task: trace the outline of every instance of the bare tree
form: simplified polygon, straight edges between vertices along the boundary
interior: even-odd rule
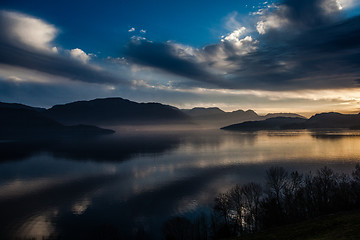
[[[242,186],[238,185],[234,186],[229,192],[230,202],[230,206],[233,211],[234,209],[234,213],[235,213],[232,219],[233,219],[236,230],[238,232],[241,234],[243,231],[243,221],[244,215],[243,217],[244,207],[244,199],[242,190]]]
[[[262,186],[256,183],[252,182],[247,184],[242,187],[241,192],[243,196],[244,201],[244,208],[246,211],[245,219],[247,223],[249,231],[252,232],[257,231],[259,227],[259,222],[258,224],[259,216],[259,209],[261,197],[263,193]]]
[[[283,196],[284,190],[287,184],[288,176],[288,172],[282,167],[272,167],[266,171],[266,182],[269,192],[270,197],[274,196],[279,207],[281,207],[281,201]]]

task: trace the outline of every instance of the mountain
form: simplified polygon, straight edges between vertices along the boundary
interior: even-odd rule
[[[103,99],[98,99],[87,101],[81,101],[60,105],[56,105],[49,109],[45,112],[46,116],[64,124],[81,124],[110,125],[115,125],[128,124],[132,125],[137,124],[156,124],[179,123],[189,123],[190,118],[177,108],[171,106],[158,103],[139,103],[120,98],[105,98]]]
[[[276,130],[289,129],[296,128],[305,122],[307,121],[305,120],[307,119],[295,117],[297,118],[289,117],[277,117],[275,118],[270,118],[265,120],[259,121],[248,121],[241,123],[235,124],[221,128],[221,129],[226,130],[251,131],[264,130]]]
[[[198,107],[191,109],[182,109],[182,111],[190,117],[196,123],[202,125],[220,127],[236,123],[239,123],[247,121],[257,121],[264,120],[270,118],[279,117],[306,118],[300,115],[292,113],[271,113],[264,116],[261,116],[252,110],[248,110],[246,111],[242,110],[238,110],[230,112],[226,112],[220,109],[215,107],[209,108],[202,108]]]
[[[33,107],[22,104],[16,103],[8,103],[0,102],[0,108],[4,108],[19,109],[24,109],[33,110],[38,112],[42,112],[46,111],[46,108]]]
[[[195,118],[198,117],[203,117],[215,115],[220,115],[225,113],[224,111],[216,107],[206,108],[200,107],[196,107],[192,109],[182,109],[183,112],[191,117]]]
[[[314,129],[339,128],[343,128],[360,129],[360,114],[344,114],[332,112],[324,113],[313,115],[310,119],[298,118],[299,117],[293,118],[284,117],[270,118],[265,120],[259,121],[250,121],[232,125],[220,128],[226,130],[261,130],[284,129]]]
[[[227,125],[234,123],[258,119],[259,117],[254,111],[250,110],[245,111],[241,110],[230,112],[226,112],[216,107],[208,108],[197,107],[192,109],[182,109],[181,111],[190,117],[192,121],[200,125],[211,127],[217,127],[217,128],[222,126]]]
[[[359,126],[360,126],[360,114],[344,114],[333,112],[327,112],[329,113],[325,113],[317,114],[311,117],[306,123],[306,127],[309,128],[353,128]]]
[[[65,126],[52,119],[46,117],[40,112],[35,110],[31,107],[24,105],[18,105],[2,103],[0,105],[0,135],[2,139],[25,138],[42,138],[62,136],[75,136],[107,134],[114,132],[111,130],[103,129],[93,126],[80,125],[76,126]]]
[[[305,120],[305,117],[298,114],[292,113],[271,113],[267,114],[264,116],[262,116],[260,117],[266,119],[271,118],[281,117],[294,118],[304,118]]]
[[[238,110],[231,112],[226,112],[216,107],[210,108],[204,108],[198,107],[191,109],[184,109],[180,110],[175,107],[158,103],[139,103],[120,98],[105,98],[101,99],[96,99],[88,101],[79,101],[60,105],[56,105],[49,109],[35,108],[20,104],[12,104],[0,103],[0,107],[5,104],[7,108],[18,109],[26,109],[42,113],[42,117],[46,117],[64,125],[85,124],[104,126],[127,125],[153,125],[192,124],[194,123],[201,126],[213,128],[217,128],[228,125],[248,121],[256,121],[278,116],[287,117],[303,117],[299,115],[290,113],[276,113],[268,114],[264,116],[260,116],[252,110]]]

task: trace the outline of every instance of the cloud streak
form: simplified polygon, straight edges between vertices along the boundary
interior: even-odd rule
[[[128,44],[125,53],[127,59],[136,64],[144,65],[160,69],[166,72],[181,76],[186,78],[193,79],[197,79],[209,83],[216,83],[217,80],[216,77],[204,70],[200,63],[197,63],[190,60],[179,57],[179,53],[176,48],[172,44],[168,43],[155,43],[148,41],[144,39],[135,39]]]

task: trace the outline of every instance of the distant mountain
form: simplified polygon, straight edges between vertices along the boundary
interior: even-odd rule
[[[181,111],[190,117],[192,121],[200,125],[211,127],[219,127],[230,124],[257,119],[260,117],[253,111],[249,110],[245,111],[241,110],[230,112],[226,112],[216,107],[208,108],[197,107],[192,109],[182,109]]]
[[[232,125],[221,128],[227,130],[261,130],[284,129],[300,129],[339,128],[343,128],[360,129],[360,114],[344,114],[332,112],[324,113],[313,115],[310,119],[298,118],[292,118],[284,117],[270,118],[265,120],[259,121],[250,121]]]
[[[216,107],[206,108],[200,107],[196,107],[192,109],[184,109],[180,110],[182,111],[188,115],[194,118],[197,117],[202,117],[216,115],[224,114],[225,112],[222,110]]]
[[[38,112],[42,112],[46,111],[46,108],[33,107],[22,104],[16,103],[8,103],[0,102],[0,108],[4,108],[19,109],[24,109],[33,110]]]
[[[247,121],[257,121],[264,120],[270,118],[279,117],[306,118],[300,115],[292,113],[271,113],[264,116],[261,116],[252,110],[248,110],[246,111],[242,110],[238,110],[230,112],[226,112],[220,109],[215,107],[211,108],[202,108],[199,107],[191,109],[182,109],[183,112],[192,118],[193,121],[201,125],[204,125],[220,127],[232,124],[239,123]]]
[[[248,121],[241,123],[235,124],[221,128],[221,129],[226,130],[251,131],[264,130],[276,130],[289,129],[296,128],[307,121],[305,120],[307,119],[295,117],[297,118],[289,117],[277,117],[275,118],[270,118],[265,120],[259,121]]]
[[[81,101],[60,105],[56,105],[46,111],[45,115],[64,124],[90,124],[101,125],[140,124],[157,124],[180,123],[189,123],[189,117],[177,108],[171,106],[158,103],[139,103],[120,98],[106,98],[102,99],[98,99],[87,101]]]
[[[260,117],[266,119],[271,118],[281,117],[292,118],[301,118],[306,119],[305,117],[298,114],[292,113],[271,113],[267,114],[264,116],[262,116]]]
[[[121,125],[148,125],[196,124],[211,128],[215,127],[217,128],[228,125],[248,121],[258,121],[273,117],[303,117],[299,115],[291,113],[272,113],[264,116],[260,116],[252,110],[238,110],[230,112],[226,112],[216,107],[208,108],[197,107],[192,109],[184,109],[180,110],[175,107],[158,103],[139,103],[120,98],[104,98],[102,99],[96,99],[88,101],[79,101],[60,105],[56,105],[49,109],[35,108],[20,104],[16,104],[0,103],[0,107],[4,107],[14,109],[26,109],[41,113],[43,117],[46,117],[64,125],[85,124],[104,126]]]
[[[359,126],[360,126],[360,114],[344,114],[333,112],[327,112],[329,113],[325,113],[317,114],[311,117],[306,123],[306,127],[309,128],[353,128]]]
[[[107,134],[114,132],[111,130],[103,129],[93,126],[77,125],[79,126],[65,126],[49,118],[45,117],[42,113],[35,110],[31,107],[24,105],[16,105],[0,103],[0,139],[27,138],[42,138],[46,137],[90,135]]]

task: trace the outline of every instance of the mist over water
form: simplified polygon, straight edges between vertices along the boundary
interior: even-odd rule
[[[0,167],[0,238],[36,238],[60,236],[64,239],[86,239],[101,233],[117,235],[121,238],[128,239],[141,235],[156,239],[161,237],[161,224],[170,217],[176,215],[191,217],[210,210],[217,193],[225,191],[237,183],[246,183],[252,181],[263,183],[266,169],[271,166],[282,166],[290,171],[295,170],[302,172],[315,171],[325,165],[339,172],[350,173],[360,161],[360,131],[320,131],[314,132],[305,130],[293,131],[232,132],[217,130],[185,130],[179,127],[170,132],[170,128],[138,129],[118,128],[116,134],[96,138],[80,139],[66,139],[43,142],[0,142],[2,155]]]

